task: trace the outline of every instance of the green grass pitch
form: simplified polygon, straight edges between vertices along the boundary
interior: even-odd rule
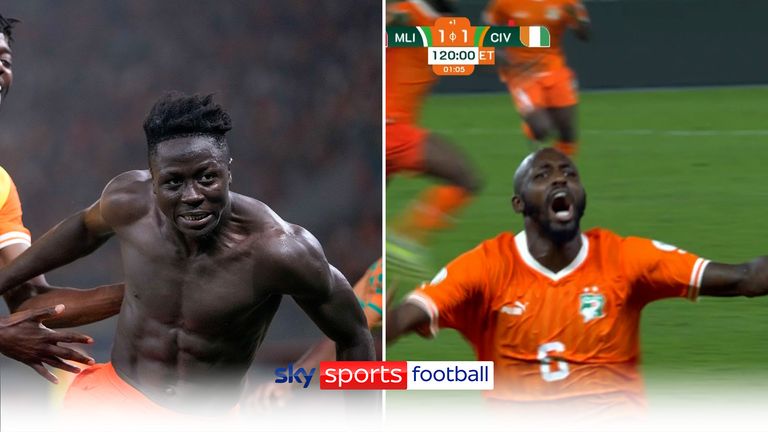
[[[734,263],[768,253],[768,87],[752,87],[583,93],[579,109],[580,152],[576,161],[588,194],[588,205],[582,228],[601,226],[623,235],[637,235],[661,240],[713,260]],[[737,385],[755,389],[768,388],[765,370],[768,363],[768,299],[725,299],[701,298],[697,304],[678,299],[655,302],[644,310],[641,327],[642,366],[652,404],[655,396],[677,391],[691,394],[690,385],[683,389],[664,385],[671,382],[695,383],[707,388]],[[466,152],[484,178],[485,189],[461,214],[454,228],[436,234],[430,244],[434,272],[454,257],[504,230],[520,231],[523,220],[511,210],[512,175],[516,167],[529,150],[519,127],[520,121],[507,94],[434,95],[426,102],[422,125],[450,139]],[[443,330],[435,341],[427,341],[413,335],[387,348],[387,358],[414,360],[474,359],[471,350],[456,332]],[[389,222],[430,181],[419,178],[397,177],[388,184],[386,209]],[[396,279],[400,297],[419,282],[389,271],[388,284]]]

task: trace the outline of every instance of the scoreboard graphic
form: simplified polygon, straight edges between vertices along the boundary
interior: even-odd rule
[[[386,40],[386,48],[427,48],[426,63],[431,65],[434,73],[438,75],[449,75],[464,76],[473,74],[475,65],[495,65],[495,47],[515,47],[546,48],[550,47],[550,34],[546,27],[540,26],[471,26],[469,19],[464,17],[442,17],[437,19],[433,26],[404,27],[395,26],[387,27]]]

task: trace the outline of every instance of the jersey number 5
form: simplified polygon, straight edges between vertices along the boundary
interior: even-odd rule
[[[564,344],[558,341],[545,343],[539,346],[537,357],[541,363],[540,367],[540,371],[543,379],[548,382],[556,381],[564,379],[569,375],[569,370],[568,363],[562,360],[554,361],[550,354],[551,352],[560,353],[564,352],[565,348]],[[553,362],[557,366],[555,370],[553,370]]]

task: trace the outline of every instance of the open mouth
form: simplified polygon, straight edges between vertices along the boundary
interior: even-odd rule
[[[192,212],[179,215],[178,218],[183,227],[193,229],[200,228],[206,225],[212,219],[213,215],[212,213],[200,212]]]
[[[564,191],[560,191],[555,193],[551,200],[550,209],[554,217],[554,219],[560,222],[568,222],[572,220],[574,216],[574,206],[571,197]]]

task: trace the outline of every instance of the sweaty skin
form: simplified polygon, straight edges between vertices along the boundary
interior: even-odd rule
[[[370,360],[374,358],[372,341],[361,309],[346,279],[327,262],[318,241],[303,228],[287,223],[261,202],[229,191],[230,176],[228,155],[216,146],[214,139],[203,135],[171,139],[159,144],[150,159],[151,171],[130,171],[111,180],[97,203],[61,223],[37,242],[8,268],[0,272],[0,292],[16,280],[63,265],[94,250],[111,236],[117,237],[122,253],[126,286],[111,358],[118,375],[160,405],[180,411],[227,410],[237,404],[245,374],[284,295],[291,295],[312,319],[336,343],[339,360]]]

